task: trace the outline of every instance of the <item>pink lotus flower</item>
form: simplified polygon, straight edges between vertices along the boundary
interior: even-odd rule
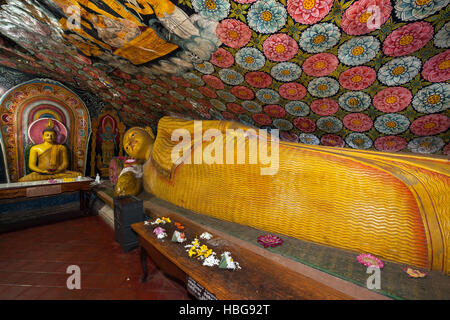
[[[312,56],[305,60],[302,66],[304,72],[308,75],[318,77],[329,75],[331,73],[337,68],[339,62],[336,56],[332,54],[328,53],[320,53]]]
[[[306,93],[306,88],[302,85],[298,83],[292,82],[290,83],[286,83],[280,86],[278,90],[280,95],[284,98],[290,100],[300,100],[305,97]]]
[[[280,62],[283,61],[287,61],[293,58],[298,51],[298,46],[297,42],[286,34],[273,34],[266,39],[263,44],[263,50],[266,57],[271,60]]]
[[[258,71],[256,72],[250,72],[245,75],[245,81],[250,85],[254,87],[261,88],[265,88],[271,85],[273,80],[271,76],[264,72],[260,72]]]
[[[224,83],[218,77],[211,75],[203,75],[202,78],[203,81],[210,86],[215,89],[220,90],[224,89]]]
[[[411,92],[407,89],[403,87],[391,87],[384,89],[379,92],[374,96],[373,101],[373,105],[379,110],[387,113],[396,112],[400,111],[404,109],[410,104],[412,97]]]
[[[251,31],[249,27],[241,21],[234,19],[226,19],[221,21],[218,25],[216,29],[216,33],[218,37],[223,43],[232,48],[240,48],[247,44],[251,37]]]
[[[380,268],[380,269],[384,267],[384,265],[382,261],[374,256],[370,254],[360,254],[357,258],[358,262],[368,267],[372,266],[375,267]]]
[[[318,115],[327,116],[331,115],[337,112],[339,108],[339,106],[337,102],[333,100],[328,98],[323,98],[325,99],[321,99],[313,101],[310,106],[311,110]]]
[[[407,143],[407,142],[404,138],[397,136],[384,136],[375,140],[375,148],[381,151],[392,152],[396,152],[400,151],[406,147]]]
[[[441,82],[450,80],[450,49],[449,49],[433,57],[425,63],[423,69],[422,74],[424,78],[428,81],[433,82]]]
[[[321,141],[322,145],[327,146],[339,147],[343,147],[345,144],[344,140],[339,136],[335,134],[326,134],[321,137]]]
[[[257,238],[257,242],[262,245],[264,246],[264,248],[270,247],[274,247],[283,243],[283,241],[280,237],[273,235],[265,235]]]
[[[237,97],[238,98],[244,100],[252,100],[254,97],[254,92],[250,89],[244,86],[236,86],[231,89],[231,93]]]
[[[411,132],[417,135],[422,136],[434,135],[439,133],[444,132],[450,128],[450,119],[448,116],[441,114],[431,114],[429,115],[423,116],[417,119],[411,124],[410,128]]]
[[[268,114],[269,116],[277,118],[282,118],[284,117],[286,113],[285,109],[278,105],[268,105],[264,107],[264,112]]]
[[[342,87],[346,89],[353,90],[362,90],[370,86],[376,79],[376,71],[370,67],[362,66],[357,66],[359,67],[354,67],[347,70],[341,73],[339,77],[339,81]]]
[[[319,21],[328,14],[333,4],[334,0],[288,0],[287,4],[287,8],[289,13],[294,20],[302,24],[313,24]]]
[[[345,116],[344,116],[343,120],[342,120],[345,126],[349,129],[356,132],[362,132],[367,131],[373,126],[373,122],[370,117],[362,113],[352,113]]]
[[[420,49],[426,45],[426,43],[432,39],[434,31],[433,27],[430,23],[423,21],[411,23],[404,26],[392,32],[386,39],[383,44],[383,51],[386,55],[395,57],[407,55],[416,51]]]
[[[314,122],[310,119],[305,117],[299,117],[295,119],[294,119],[293,123],[299,130],[303,132],[308,133],[315,131],[316,126]]]
[[[210,61],[213,64],[222,68],[227,68],[233,65],[234,63],[234,58],[232,54],[226,50],[222,48],[220,48],[213,53],[212,53]]]
[[[217,97],[217,94],[211,89],[207,87],[199,87],[198,90],[205,96],[213,99]]]
[[[243,108],[239,105],[235,103],[228,103],[227,106],[228,110],[237,114],[241,114],[246,112],[244,108]]]
[[[176,88],[175,91],[185,97],[189,97],[191,95],[183,88]]]
[[[389,0],[360,0],[353,3],[345,12],[341,21],[341,27],[346,34],[351,35],[361,35],[369,33],[377,29],[387,21],[392,11],[392,7]],[[367,12],[370,7],[380,8],[379,19],[379,22],[375,16],[377,12]],[[377,21],[381,24],[377,26]]]
[[[261,125],[269,125],[272,123],[272,119],[267,114],[257,113],[258,114],[253,114],[252,117],[255,122]]]

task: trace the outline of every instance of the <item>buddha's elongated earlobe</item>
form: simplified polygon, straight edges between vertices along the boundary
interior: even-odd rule
[[[155,136],[151,128],[152,127],[146,126],[144,130],[150,135],[153,140],[155,140]]]

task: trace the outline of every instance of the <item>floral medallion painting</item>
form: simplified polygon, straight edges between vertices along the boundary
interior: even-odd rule
[[[113,106],[127,125],[155,125],[163,115],[176,115],[196,119],[228,119],[261,128],[280,130],[280,138],[287,141],[359,149],[426,154],[450,155],[450,0],[188,0],[82,0],[26,1],[8,0],[1,10],[0,23],[0,65],[49,77],[95,94],[107,104]]]

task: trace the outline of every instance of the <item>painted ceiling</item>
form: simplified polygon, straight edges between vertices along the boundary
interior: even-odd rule
[[[449,0],[206,0],[8,0],[3,2],[0,12],[0,65],[54,79],[97,95],[107,105],[116,109],[127,126],[148,125],[155,127],[160,116],[174,114],[195,119],[227,119],[262,128],[279,129],[281,139],[304,143],[395,152],[399,151],[426,154],[450,154],[450,9]]]

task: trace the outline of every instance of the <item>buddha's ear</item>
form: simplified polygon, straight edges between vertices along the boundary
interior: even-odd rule
[[[144,128],[146,132],[150,135],[153,140],[155,140],[155,136],[151,128],[152,127],[147,126]]]

